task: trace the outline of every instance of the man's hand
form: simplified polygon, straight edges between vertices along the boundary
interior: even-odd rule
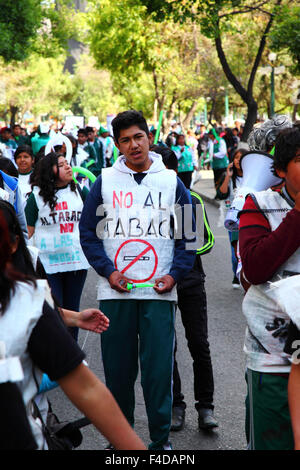
[[[78,318],[76,326],[82,329],[88,330],[97,333],[101,333],[104,331],[106,331],[109,326],[109,320],[100,310],[91,308],[90,309],[86,309],[80,312]]]
[[[118,271],[114,271],[109,277],[108,281],[109,281],[111,288],[121,293],[127,292],[131,292],[126,288],[127,284],[128,283],[132,283],[132,281],[128,278]]]
[[[168,275],[166,275],[162,277],[155,280],[155,285],[153,288],[157,293],[161,294],[165,293],[170,292],[176,283],[172,276]]]

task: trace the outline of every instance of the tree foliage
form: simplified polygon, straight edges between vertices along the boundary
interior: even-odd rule
[[[300,6],[285,5],[276,20],[274,28],[270,34],[271,44],[271,48],[276,51],[286,50],[289,53],[293,60],[292,70],[296,73],[300,74]]]
[[[40,0],[18,0],[17,2],[14,0],[0,0],[0,29],[1,33],[0,50],[0,54],[6,62],[13,60],[24,60],[28,54],[28,51],[31,50],[32,45],[37,36],[37,32],[42,20],[42,8]]]
[[[199,24],[204,35],[213,40],[224,73],[227,79],[246,105],[248,109],[243,138],[246,139],[256,120],[258,107],[254,97],[254,84],[256,76],[266,45],[268,36],[272,28],[274,20],[281,12],[281,5],[284,0],[256,0],[251,3],[247,0],[174,0],[170,1],[158,0],[153,1],[147,0],[140,0],[147,8],[148,14],[155,14],[158,21],[163,21],[167,18],[184,24],[191,18]],[[240,37],[239,20],[241,16],[246,17],[256,32],[256,36],[253,41],[255,48],[248,74],[246,84],[243,84],[234,71],[230,61],[230,51],[225,50],[224,41],[227,35]]]
[[[72,37],[79,37],[81,24],[80,19],[82,14],[74,10],[74,1],[66,0],[47,0],[42,2],[39,0],[0,0],[0,30],[1,34],[0,49],[0,55],[7,63],[14,60],[19,61],[25,60],[30,54],[34,52],[46,57],[54,57],[60,54],[67,49],[68,39]]]

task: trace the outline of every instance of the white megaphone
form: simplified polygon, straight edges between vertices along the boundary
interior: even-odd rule
[[[62,144],[65,143],[66,149],[66,159],[69,164],[70,164],[72,156],[73,148],[72,150],[72,145],[70,139],[65,135],[60,132],[53,134],[50,139],[47,143],[45,149],[45,155],[46,155],[52,151],[54,151],[54,147]]]
[[[272,171],[273,156],[263,151],[252,150],[243,155],[240,160],[240,166],[243,172],[241,184],[227,213],[224,224],[225,228],[230,231],[238,231],[239,221],[238,214],[242,209],[244,205],[246,196],[252,192],[262,191],[274,186],[276,186],[282,183],[282,179],[274,175]]]

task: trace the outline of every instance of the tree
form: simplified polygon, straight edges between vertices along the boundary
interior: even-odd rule
[[[38,0],[20,0],[17,2],[14,0],[0,0],[0,29],[1,33],[0,50],[0,54],[6,62],[13,60],[24,60],[27,56],[37,35],[38,28],[40,27],[42,19],[42,11],[41,2]]]
[[[62,111],[71,107],[77,92],[72,76],[68,73],[64,73],[64,55],[54,58],[44,58],[37,55],[31,55],[25,62],[12,62],[9,64],[0,61],[0,74],[2,83],[5,88],[5,101],[0,107],[0,116],[1,114],[7,123],[10,119],[11,126],[16,118],[21,121],[25,112],[29,111],[36,116],[43,114],[51,114],[62,117]]]
[[[149,13],[155,13],[157,21],[163,21],[167,18],[171,18],[175,21],[186,22],[188,18],[191,18],[199,23],[203,34],[212,39],[215,45],[219,60],[225,75],[228,80],[247,106],[248,111],[243,136],[243,140],[247,140],[249,134],[256,120],[258,107],[253,93],[255,80],[258,68],[266,46],[266,42],[275,18],[280,12],[280,7],[283,0],[274,0],[270,1],[258,0],[251,3],[247,0],[218,0],[214,1],[190,0],[183,1],[175,0],[169,2],[162,0],[141,0],[146,7]],[[248,20],[253,21],[252,26],[256,25],[256,48],[246,85],[243,85],[238,76],[234,73],[232,65],[230,63],[230,53],[226,52],[224,45],[224,36],[230,34],[239,35],[239,30],[235,20],[242,15],[247,15]]]
[[[199,39],[199,28],[196,24],[180,25],[166,20],[160,24],[153,20],[153,15],[147,13],[146,7],[137,0],[116,0],[112,2],[105,0],[93,0],[89,15],[89,27],[88,42],[97,66],[101,69],[109,68],[112,78],[114,87],[125,99],[128,104],[144,111],[145,116],[156,121],[159,110],[164,110],[163,130],[168,130],[170,120],[181,110],[186,114],[181,121],[186,128],[195,110],[199,107],[199,101],[208,88],[215,88],[218,95],[218,87],[225,82],[220,67],[215,60],[216,55],[210,46]],[[209,71],[208,63],[214,66],[214,72]],[[207,80],[205,84],[202,76]]]
[[[75,66],[75,73],[73,79],[74,86],[76,90],[76,96],[72,105],[71,106],[71,110],[76,114],[82,114],[87,118],[91,116],[97,115],[101,123],[106,121],[107,114],[119,112],[120,107],[125,106],[125,99],[120,94],[115,91],[109,71],[96,69],[93,58],[87,54],[83,54]]]
[[[273,30],[270,32],[271,48],[276,51],[286,50],[293,59],[292,69],[295,74],[300,73],[300,6],[295,6],[285,5],[276,19]]]
[[[0,55],[6,63],[14,60],[19,61],[23,61],[33,52],[38,53],[44,57],[54,57],[60,54],[67,49],[67,42],[70,37],[78,36],[82,23],[81,18],[82,14],[74,10],[74,1],[66,0],[48,0],[44,1],[36,0],[0,0],[0,29],[1,33],[0,50]]]

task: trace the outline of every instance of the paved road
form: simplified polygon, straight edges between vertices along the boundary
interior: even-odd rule
[[[179,314],[176,319],[178,340],[178,353],[177,357],[182,380],[183,391],[187,404],[185,430],[170,435],[174,450],[238,450],[245,449],[244,426],[244,401],[245,395],[243,342],[245,327],[245,322],[241,312],[241,305],[243,297],[243,290],[232,290],[232,275],[230,261],[230,249],[228,235],[224,229],[217,226],[219,212],[217,208],[210,204],[206,204],[209,220],[217,242],[211,253],[203,257],[203,263],[206,274],[206,287],[208,302],[209,328],[209,338],[214,371],[215,385],[215,415],[219,422],[219,429],[210,433],[199,432],[197,426],[197,415],[194,407],[192,362],[186,343],[184,333]],[[100,378],[104,379],[101,357],[99,335],[82,331],[79,337],[79,344],[84,346],[90,367]],[[65,419],[71,420],[81,416],[77,410],[65,397],[59,388],[48,393],[55,411],[61,420]],[[139,378],[136,385],[136,430],[145,443],[149,443],[147,420]],[[90,425],[83,429],[84,440],[79,449],[92,450],[99,450],[105,448],[106,440]],[[82,308],[89,306],[96,306],[96,287],[97,277],[92,268],[89,272],[82,298]]]

